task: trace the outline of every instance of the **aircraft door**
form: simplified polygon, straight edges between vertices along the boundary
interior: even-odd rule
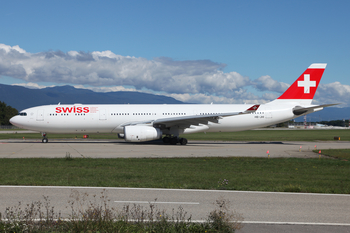
[[[99,116],[99,120],[106,120],[107,118],[106,113],[106,109],[100,109],[99,112],[100,112]]]
[[[272,119],[272,114],[271,109],[267,108],[265,110],[265,119],[269,119],[267,120]]]
[[[37,112],[37,116],[36,120],[39,121],[44,121],[44,110],[38,110]]]

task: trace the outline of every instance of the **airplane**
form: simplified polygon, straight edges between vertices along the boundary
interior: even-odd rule
[[[327,64],[323,63],[313,63],[306,70],[280,97],[268,103],[259,105],[235,104],[122,104],[115,105],[105,104],[69,104],[47,105],[29,108],[21,111],[18,115],[11,118],[10,122],[17,127],[41,132],[43,137],[42,142],[48,143],[47,133],[116,133],[121,138],[128,142],[141,142],[162,139],[164,143],[173,145],[177,144],[186,145],[188,142],[186,138],[178,137],[182,134],[202,132],[230,132],[248,130],[272,125],[290,120],[300,116],[321,110],[325,107],[337,104],[311,105],[312,101]]]

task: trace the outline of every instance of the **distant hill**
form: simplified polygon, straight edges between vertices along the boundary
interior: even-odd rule
[[[41,105],[56,104],[60,103],[63,104],[72,104],[76,103],[87,104],[157,104],[182,104],[183,102],[174,99],[174,98],[158,95],[136,92],[126,92],[126,91],[102,93],[84,89],[78,89],[71,86],[62,86],[50,87],[42,89],[31,89],[19,86],[15,86],[0,84],[0,101],[4,102],[8,105],[20,111],[27,108]]]
[[[106,92],[108,93],[95,92],[85,89],[78,89],[71,86],[62,86],[50,87],[42,89],[31,89],[19,86],[15,86],[0,84],[0,101],[4,102],[8,105],[20,111],[27,108],[42,105],[62,103],[60,104],[72,104],[76,103],[87,104],[161,104],[183,104],[183,102],[174,99],[174,98],[158,95],[149,94],[137,92],[127,92],[123,91],[117,92]],[[350,118],[350,108],[343,108],[329,107],[321,111],[307,115],[307,121],[324,121],[348,119]],[[299,122],[304,121],[304,117],[300,117],[295,120]]]

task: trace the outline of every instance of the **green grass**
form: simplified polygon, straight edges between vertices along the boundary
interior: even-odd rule
[[[180,158],[146,159],[131,158],[127,159],[92,159],[88,158],[58,159],[33,158],[29,159],[0,159],[0,185],[35,185],[78,186],[121,187],[167,188],[192,189],[216,189],[262,191],[299,192],[328,193],[341,193],[350,194],[350,162],[332,159],[304,159],[290,158],[286,159],[244,158]],[[221,182],[225,179],[229,180],[227,185]]]
[[[350,160],[350,149],[326,149],[321,151],[322,154],[325,155],[339,159],[346,160]],[[317,153],[318,153],[318,151],[314,151]]]
[[[344,150],[322,150],[322,154],[334,157],[341,160],[323,159],[298,159],[294,158],[284,159],[242,158],[206,158],[128,159],[84,159],[80,158],[68,159],[0,159],[0,185],[37,185],[123,187],[185,188],[206,189],[217,189],[263,191],[278,191],[332,193],[350,193],[350,162],[346,161],[350,159],[350,149]],[[244,132],[222,133],[201,133],[186,135],[189,140],[255,141],[305,141],[332,140],[336,136],[344,140],[350,141],[348,130],[253,130]],[[18,134],[0,134],[0,139],[13,138],[21,139],[26,138],[41,139],[41,134]],[[83,134],[49,134],[50,139],[82,138]],[[90,134],[90,139],[117,139],[116,134]],[[228,179],[228,184],[222,181]]]
[[[340,137],[342,141],[350,141],[350,132],[347,130],[248,130],[250,131],[232,132],[204,133],[200,133],[181,135],[189,140],[203,140],[226,141],[315,141],[322,140],[320,141],[334,140],[334,137]],[[41,139],[41,133],[31,133],[27,134],[21,133],[10,133],[8,134],[0,134],[0,139],[21,139],[24,137],[27,139]],[[48,139],[73,139],[76,137],[82,139],[84,134],[48,134]],[[118,139],[117,134],[109,133],[103,133],[99,134],[89,134],[89,139]]]
[[[8,129],[0,128],[0,131],[23,131],[26,129],[17,129],[19,128],[15,129],[11,128]]]
[[[322,140],[320,141],[334,140],[334,137],[340,137],[342,141],[350,141],[350,131],[346,130],[289,130],[254,130],[235,132],[205,133],[207,134],[201,133],[182,135],[189,140],[205,140],[228,141],[315,141]]]

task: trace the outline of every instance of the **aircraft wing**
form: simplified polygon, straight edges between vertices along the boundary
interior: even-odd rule
[[[183,129],[188,128],[192,125],[197,125],[202,124],[206,125],[210,122],[214,123],[218,123],[220,118],[221,119],[225,117],[247,114],[254,112],[258,109],[260,105],[253,105],[253,106],[249,108],[243,112],[234,112],[217,114],[195,115],[187,116],[183,116],[164,118],[159,119],[145,122],[130,122],[119,126],[119,127],[123,127],[129,125],[147,124],[151,124],[155,127],[164,128],[168,128],[174,126],[178,126],[178,127]]]
[[[307,114],[317,111],[321,110],[325,107],[334,106],[334,105],[338,105],[340,103],[335,103],[337,104],[332,104],[318,105],[309,107],[305,107],[297,106],[293,109],[293,113],[296,115],[301,115],[306,113]]]

